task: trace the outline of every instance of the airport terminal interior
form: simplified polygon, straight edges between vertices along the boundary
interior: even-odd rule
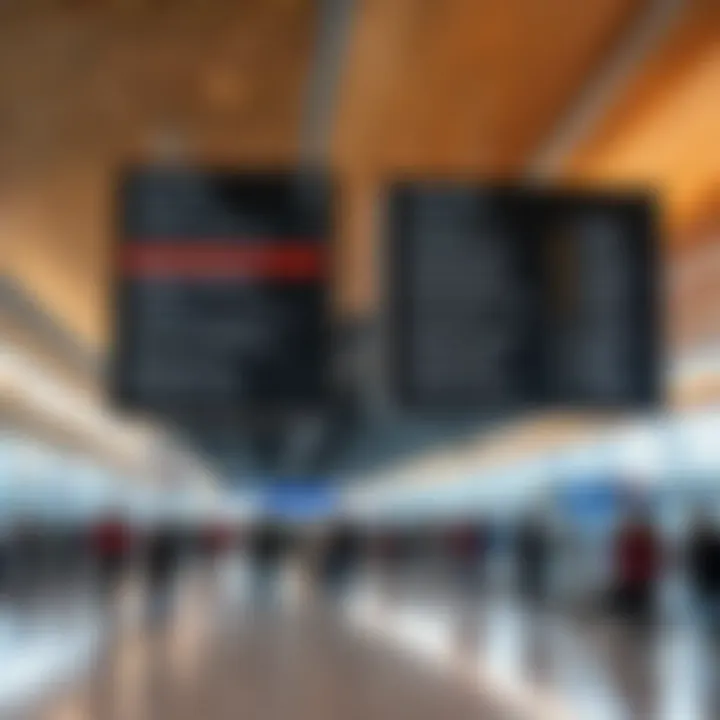
[[[720,713],[720,0],[5,0],[0,8],[0,718],[11,720],[465,720],[718,720]]]

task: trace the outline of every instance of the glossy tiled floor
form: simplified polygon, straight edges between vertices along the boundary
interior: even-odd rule
[[[652,631],[634,628],[598,615],[575,618],[559,612],[532,612],[508,595],[478,598],[463,602],[448,594],[433,593],[432,599],[417,589],[403,591],[391,602],[378,602],[380,594],[370,588],[354,598],[349,616],[353,622],[374,632],[376,637],[446,667],[461,666],[487,694],[498,694],[506,708],[518,708],[529,717],[570,717],[586,720],[713,720],[720,717],[720,654],[718,644],[685,616],[662,624]]]
[[[290,578],[279,596],[255,596],[242,590],[241,583],[227,583],[222,587],[197,577],[185,585],[174,622],[164,630],[120,631],[87,673],[36,716],[45,720],[164,720],[252,718],[257,719],[333,720],[378,718],[418,720],[508,717],[498,707],[447,670],[434,668],[348,623],[341,611],[305,597]]]
[[[230,718],[314,720],[374,719],[537,718],[593,720],[716,720],[720,715],[717,651],[692,624],[679,623],[644,633],[598,619],[573,620],[565,615],[530,613],[508,596],[461,601],[440,584],[402,585],[392,594],[372,576],[367,576],[340,605],[319,600],[295,572],[286,573],[278,593],[259,593],[241,563],[234,561],[214,572],[191,572],[183,580],[173,618],[164,628],[142,624],[143,595],[138,585],[129,585],[116,609],[102,621],[86,610],[82,612],[94,638],[92,661],[85,659],[48,689],[41,706],[17,715],[34,720],[172,720]]]

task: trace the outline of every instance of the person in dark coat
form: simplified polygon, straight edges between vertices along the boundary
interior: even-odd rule
[[[361,542],[358,531],[350,523],[341,523],[332,528],[326,540],[323,565],[324,586],[333,594],[342,593],[353,579],[360,563],[362,553]]]
[[[686,542],[685,559],[688,581],[701,617],[715,629],[720,629],[720,530],[702,510],[696,513]]]
[[[288,545],[286,536],[279,523],[271,520],[265,520],[255,527],[250,539],[250,557],[254,572],[255,589],[263,596],[274,592]]]
[[[458,588],[463,594],[468,593],[473,594],[479,590],[484,577],[485,566],[489,535],[487,526],[481,520],[466,520],[450,528],[448,551],[451,564]]]
[[[538,513],[530,513],[522,520],[517,530],[515,540],[515,547],[520,593],[525,600],[534,604],[541,603],[546,599],[548,590],[552,542],[550,529],[542,516]]]
[[[171,609],[174,586],[179,568],[183,542],[183,536],[179,528],[168,522],[162,522],[151,529],[146,540],[146,557],[149,599],[152,619],[157,620],[166,617]]]

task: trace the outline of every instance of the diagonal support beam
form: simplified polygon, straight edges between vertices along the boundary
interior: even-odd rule
[[[526,170],[528,178],[539,180],[551,178],[557,174],[573,153],[592,132],[638,73],[643,63],[657,46],[662,42],[681,15],[687,4],[687,0],[652,0],[648,8],[637,19],[615,49],[600,68],[596,75],[589,80],[575,103],[561,119],[547,141],[531,160]]]
[[[319,0],[319,18],[317,38],[305,95],[305,105],[302,121],[300,143],[300,156],[303,163],[311,166],[327,159],[334,122],[340,80],[351,30],[355,0]]]

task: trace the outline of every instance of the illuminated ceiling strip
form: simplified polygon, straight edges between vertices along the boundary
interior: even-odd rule
[[[50,417],[70,426],[77,431],[94,438],[103,446],[130,456],[141,454],[143,446],[143,433],[133,431],[113,419],[109,413],[73,388],[57,379],[25,353],[14,347],[5,345],[0,348],[0,393],[3,398],[21,403],[46,417]]]
[[[501,456],[487,464],[480,456],[476,457],[469,453],[458,459],[456,453],[443,453],[422,458],[410,464],[406,463],[375,476],[356,479],[355,487],[347,493],[353,502],[362,503],[404,490],[410,493],[420,492],[423,488],[434,489],[449,487],[460,480],[468,466],[477,465],[479,473],[490,477],[510,469],[515,463],[505,461],[505,456]],[[681,389],[683,385],[702,379],[714,378],[720,381],[720,342],[703,348],[692,354],[684,355],[670,364],[669,375],[672,390]],[[550,453],[561,455],[566,452],[572,455],[575,451],[569,444],[579,439],[576,433],[571,433],[563,444],[561,436],[548,442],[547,447],[539,447],[525,457],[529,463]],[[603,443],[609,437],[621,436],[638,428],[638,422],[631,422],[618,429],[597,425],[597,444]],[[516,450],[522,438],[512,434],[512,427],[509,443]],[[497,439],[507,443],[501,430]],[[581,434],[580,438],[585,443],[592,442],[592,438],[588,440]],[[588,426],[587,431],[592,432],[594,427]]]
[[[101,377],[102,362],[99,355],[81,343],[46,311],[38,303],[21,285],[9,277],[1,277],[0,282],[0,318],[6,319],[12,324],[27,330],[53,355],[68,363],[68,366],[94,379]]]
[[[11,404],[17,403],[37,414],[40,418],[52,420],[82,437],[91,438],[105,451],[134,463],[146,464],[158,441],[158,431],[144,425],[133,425],[117,419],[109,409],[104,407],[88,393],[60,379],[35,360],[30,354],[11,344],[0,344],[0,401]],[[216,491],[217,478],[214,472],[193,454],[173,443],[171,453],[177,465],[183,464],[184,474],[198,490]]]

